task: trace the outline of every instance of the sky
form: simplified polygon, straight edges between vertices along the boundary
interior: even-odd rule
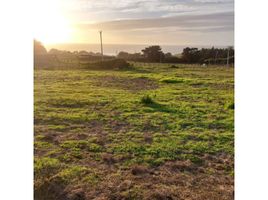
[[[108,44],[145,44],[180,45],[233,45],[234,39],[234,0],[45,0],[37,0],[35,10],[35,37],[45,43],[99,43],[99,30],[103,30],[103,41]]]

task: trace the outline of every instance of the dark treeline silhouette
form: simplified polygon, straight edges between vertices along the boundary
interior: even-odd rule
[[[179,57],[175,56],[170,53],[169,52],[165,54],[162,50],[160,46],[156,45],[155,46],[151,46],[144,48],[146,49],[141,50],[142,53],[135,53],[133,54],[125,52],[118,52],[120,53],[116,56],[119,58],[124,59],[131,61],[140,62],[149,62],[172,63],[177,63],[181,62],[181,59]]]
[[[89,63],[100,61],[102,57],[100,53],[96,53],[84,51],[74,51],[72,52],[70,51],[54,49],[54,48],[47,51],[41,42],[34,40],[34,66],[38,68],[66,68],[81,67]],[[108,60],[115,59],[115,56],[110,56],[104,55],[103,57],[104,61]]]
[[[117,56],[119,58],[131,61],[142,62],[149,62],[172,63],[178,63],[201,64],[225,64],[227,63],[227,59],[229,56],[229,62],[230,64],[234,63],[234,50],[232,47],[226,48],[204,48],[200,49],[196,48],[192,48],[188,47],[184,48],[182,53],[180,56],[176,55],[177,56],[170,54],[172,53],[165,53],[162,51],[160,46],[150,46],[140,51],[143,53],[135,53],[133,54],[121,51]]]
[[[221,64],[234,64],[234,51],[233,47],[223,48],[200,48],[202,49],[188,47],[184,48],[182,53],[177,55],[173,55],[170,53],[164,53],[159,45],[154,45],[142,49],[140,53],[129,53],[123,51],[119,52],[117,56],[110,56],[104,55],[104,60],[109,60],[117,58],[119,59],[123,59],[127,61],[141,62],[156,63],[174,63],[197,64],[212,64],[216,65]],[[100,53],[96,53],[84,51],[69,51],[54,49],[47,51],[43,45],[39,41],[34,40],[34,60],[35,66],[67,66],[82,65],[93,62],[101,61],[102,57]]]
[[[182,54],[181,58],[183,63],[189,63],[194,64],[192,63],[197,63],[204,64],[202,63],[211,64],[223,64],[227,63],[227,58],[229,58],[229,62],[230,64],[234,63],[234,50],[232,47],[226,48],[215,48],[213,47],[209,49],[207,48],[203,48],[199,50],[198,48],[192,48],[186,47],[188,48],[184,48]]]
[[[161,48],[160,46],[150,46],[140,51],[143,53],[135,53],[133,54],[122,51],[116,56],[120,58],[131,61],[142,62],[149,62],[172,63],[182,63],[197,64],[195,63],[202,64],[223,64],[227,63],[227,59],[229,56],[229,62],[230,64],[234,63],[234,50],[232,47],[226,48],[201,48],[203,49],[193,48],[187,47],[183,49],[183,51],[181,55],[173,55],[170,53],[164,53]]]

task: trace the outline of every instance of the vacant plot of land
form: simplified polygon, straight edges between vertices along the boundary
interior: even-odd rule
[[[233,87],[234,83],[233,74],[233,68],[188,66],[181,65],[176,68],[169,65],[151,64],[144,65],[138,64],[128,71],[51,70],[35,70],[35,77],[35,199],[42,200],[123,199],[134,199],[163,200],[167,199],[208,200],[228,200],[233,199],[234,110]]]

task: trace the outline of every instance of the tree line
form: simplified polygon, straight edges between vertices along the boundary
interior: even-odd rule
[[[156,46],[151,46],[147,47],[140,52],[142,53],[136,53],[132,54],[127,52],[120,52],[116,57],[124,59],[131,61],[142,62],[150,62],[171,63],[175,63],[204,64],[223,64],[227,63],[227,59],[230,64],[234,63],[234,51],[233,47],[223,48],[200,48],[202,49],[186,47],[180,55],[172,55],[169,51],[168,53],[164,53],[159,45],[154,45]]]
[[[118,58],[123,59],[127,61],[141,62],[156,63],[177,63],[200,64],[227,64],[225,63],[234,64],[234,47],[222,48],[200,48],[202,49],[188,47],[184,48],[181,54],[175,55],[169,52],[168,53],[164,53],[159,45],[154,45],[142,49],[140,53],[130,53],[122,51],[117,54],[119,55],[113,56],[104,56],[104,60]],[[37,55],[43,54],[52,55],[59,57],[65,56],[70,58],[74,57],[82,61],[86,61],[88,60],[95,61],[101,59],[101,53],[96,53],[84,51],[75,51],[73,52],[54,49],[47,51],[41,43],[37,41],[34,41],[34,54]]]

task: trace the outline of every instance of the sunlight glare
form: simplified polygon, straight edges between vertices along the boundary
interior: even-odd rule
[[[60,8],[60,1],[54,0],[55,1],[50,0],[44,1],[38,0],[40,1],[36,1],[36,4],[34,12],[34,28],[33,26],[34,34],[34,38],[40,41],[45,44],[60,43],[68,42],[70,40],[72,31],[70,24],[68,24],[68,20],[66,16],[63,15]]]

